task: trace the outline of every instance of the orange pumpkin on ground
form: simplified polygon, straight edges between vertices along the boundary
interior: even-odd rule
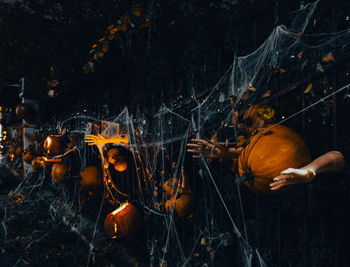
[[[140,223],[140,218],[139,213],[137,209],[133,204],[127,202],[122,204],[119,208],[112,212],[107,215],[104,223],[104,227],[105,231],[110,238],[122,239],[127,237],[133,234],[138,230]]]
[[[194,206],[194,198],[191,193],[187,193],[185,194],[181,194],[179,198],[174,197],[169,200],[166,201],[165,206],[166,211],[171,212],[173,208],[175,212],[179,217],[186,217],[190,216],[193,212]]]
[[[288,168],[300,168],[308,164],[311,160],[309,151],[305,143],[299,135],[287,127],[282,125],[267,125],[265,132],[260,132],[250,138],[250,142],[243,150],[240,154],[238,160],[238,172],[241,177],[239,178],[242,182],[243,174],[247,179],[244,183],[248,188],[257,193],[266,194],[280,193],[286,191],[292,187],[286,187],[279,190],[273,191],[270,190],[269,184],[273,182],[273,178],[279,175],[280,172]]]
[[[55,182],[62,182],[66,177],[68,173],[68,167],[66,164],[60,163],[55,163],[52,165],[51,174],[52,180]]]
[[[189,217],[193,212],[195,204],[194,197],[192,193],[188,182],[188,178],[183,169],[182,171],[183,173],[182,178],[181,185],[178,189],[179,180],[176,178],[172,178],[167,181],[164,185],[165,193],[172,198],[166,201],[165,206],[166,211],[170,212],[174,209],[175,213],[180,217]],[[177,196],[175,194],[178,187]]]
[[[32,154],[34,153],[28,150],[22,157],[23,161],[28,164],[32,164],[31,163],[35,156],[36,155]]]
[[[98,167],[94,166],[87,166],[81,174],[81,176],[80,185],[85,189],[89,190],[93,190],[101,186],[102,182],[102,173],[100,169]]]

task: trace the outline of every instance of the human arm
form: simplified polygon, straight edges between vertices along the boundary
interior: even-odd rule
[[[324,173],[333,173],[342,171],[344,168],[344,157],[342,153],[338,151],[330,151],[321,156],[317,158],[307,165],[299,169],[289,168],[281,172],[279,176],[275,177],[273,180],[274,182],[270,184],[270,188],[272,191],[277,190],[285,186],[293,185],[301,183],[307,183],[313,181],[316,175]]]
[[[227,148],[215,141],[208,141],[200,139],[191,139],[191,143],[187,144],[188,150],[187,148],[187,152],[189,152],[193,154],[193,158],[201,158],[218,159],[229,160],[239,155],[243,148]]]

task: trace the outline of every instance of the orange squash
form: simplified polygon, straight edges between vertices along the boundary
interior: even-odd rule
[[[177,178],[172,178],[167,181],[164,185],[165,191],[166,194],[172,198],[166,201],[165,206],[166,211],[170,212],[174,209],[175,213],[180,217],[189,217],[193,212],[195,203],[194,201],[194,197],[189,186],[187,174],[183,173],[182,178],[181,185],[178,189],[177,195],[175,196],[179,181]]]
[[[194,205],[194,198],[192,194],[190,193],[186,193],[182,194],[178,194],[180,195],[179,199],[174,197],[169,200],[166,201],[165,206],[166,211],[171,212],[173,208],[175,212],[179,217],[188,217],[193,213]]]
[[[81,178],[80,183],[81,187],[88,190],[93,190],[101,186],[102,182],[102,173],[100,169],[98,167],[94,166],[87,166],[81,174]]]
[[[60,163],[56,163],[52,165],[51,174],[52,180],[55,182],[62,182],[66,177],[68,173],[68,167],[66,164]]]
[[[282,125],[268,125],[264,133],[260,132],[250,138],[250,142],[243,150],[239,156],[238,161],[238,172],[241,177],[242,178],[243,174],[246,178],[250,176],[250,179],[246,180],[244,183],[248,188],[257,193],[265,194],[280,193],[292,188],[290,187],[286,187],[279,190],[273,191],[270,190],[269,184],[272,183],[274,177],[278,176],[280,172],[288,168],[299,168],[308,164],[311,160],[309,151],[305,143],[299,135],[287,127]]]
[[[122,204],[119,208],[112,212],[107,215],[104,223],[104,227],[105,231],[110,238],[122,239],[127,237],[133,234],[138,230],[140,223],[140,218],[139,213],[137,209],[133,204],[127,202]]]
[[[44,148],[46,152],[53,156],[58,155],[63,153],[65,148],[64,139],[65,138],[61,135],[48,135],[44,142]]]

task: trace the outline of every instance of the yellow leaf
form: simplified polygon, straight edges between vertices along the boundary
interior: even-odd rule
[[[316,72],[323,72],[324,74],[325,71],[323,67],[320,63],[317,63]]]
[[[350,98],[350,94],[348,93],[347,92],[344,96],[344,100],[346,98]]]
[[[304,92],[305,94],[310,92],[312,88],[312,83],[309,83]]]
[[[252,86],[248,88],[249,91],[254,92],[256,91],[256,88]]]
[[[333,52],[329,52],[325,57],[323,57],[322,61],[328,63],[332,61],[335,61],[335,59],[332,53]]]
[[[97,44],[95,44],[91,47],[93,48],[97,47]]]

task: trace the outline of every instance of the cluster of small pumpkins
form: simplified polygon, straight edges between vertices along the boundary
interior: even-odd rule
[[[6,157],[7,157],[12,161],[21,157],[22,156],[23,148],[23,140],[22,135],[23,137],[23,132],[22,128],[16,129],[17,130],[12,129],[8,129],[6,128],[2,130],[1,146],[2,146],[1,150],[1,154]]]

